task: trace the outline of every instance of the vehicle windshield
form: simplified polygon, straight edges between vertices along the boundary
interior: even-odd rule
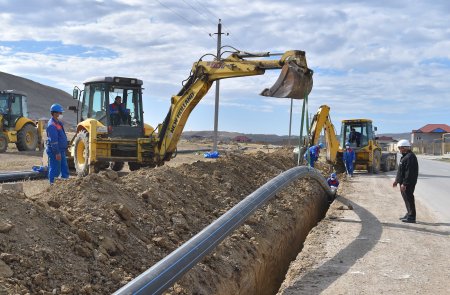
[[[141,88],[131,87],[116,86],[105,83],[92,83],[85,86],[84,96],[81,108],[81,116],[82,120],[89,118],[96,119],[105,125],[122,126],[142,126],[142,110],[140,109],[141,103]]]
[[[0,96],[0,113],[5,114],[9,113],[8,112],[8,98],[9,94],[3,93],[1,93]]]
[[[140,98],[141,90],[138,88],[128,88],[111,86],[109,93],[109,97],[110,107],[109,109],[110,113],[110,121],[112,125],[122,125],[141,126],[142,124],[141,112],[140,105],[141,107]],[[113,113],[116,109],[119,114],[120,118],[116,120]]]
[[[371,124],[367,122],[347,122],[342,125],[341,134],[341,146],[345,147],[345,143],[350,143],[350,147],[357,148],[367,146],[369,139],[372,139],[373,135],[371,128]]]

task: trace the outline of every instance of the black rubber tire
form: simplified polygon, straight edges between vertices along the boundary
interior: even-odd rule
[[[19,151],[32,151],[36,150],[38,143],[38,135],[37,130],[35,126],[31,124],[27,124],[20,129],[17,134],[17,139],[16,146]]]
[[[389,160],[388,155],[383,154],[381,158],[381,161],[380,165],[381,171],[386,172],[388,172],[390,169],[390,164]]]
[[[123,168],[125,163],[123,162],[110,162],[110,168],[115,171],[121,171]]]
[[[375,150],[373,156],[373,164],[371,168],[371,172],[374,174],[378,174],[380,170],[381,158],[381,152],[379,150]]]
[[[6,151],[8,147],[8,138],[5,134],[1,133],[0,134],[0,153],[2,153],[6,152]]]
[[[129,170],[131,171],[135,171],[140,169],[141,167],[141,165],[139,163],[135,162],[128,162]]]
[[[390,170],[393,171],[393,170],[397,170],[398,168],[398,166],[397,159],[396,159]]]
[[[85,130],[81,130],[76,136],[74,140],[74,165],[78,176],[83,177],[89,174],[89,145],[88,138],[89,138],[88,134]]]

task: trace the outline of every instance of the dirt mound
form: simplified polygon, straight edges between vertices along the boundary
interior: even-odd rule
[[[164,166],[154,169],[144,169],[121,176],[113,171],[106,171],[83,178],[60,181],[41,194],[30,197],[12,192],[2,192],[0,199],[0,294],[105,294],[113,292],[167,255],[260,186],[283,171],[292,167],[292,156],[289,150],[281,150],[270,154],[259,152],[254,155],[229,154],[214,162],[198,162],[173,168]],[[301,208],[312,198],[325,195],[319,188],[303,180],[288,188],[285,196],[267,205],[220,245],[218,249],[199,264],[169,291],[175,294],[205,294],[218,293],[231,287],[224,285],[226,281],[241,276],[246,265],[261,255],[261,251],[270,251],[273,235],[294,226],[297,220],[293,212],[302,212]]]

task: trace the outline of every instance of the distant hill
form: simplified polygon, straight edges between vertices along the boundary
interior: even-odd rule
[[[287,136],[281,136],[273,134],[250,134],[235,132],[218,131],[218,136],[220,141],[229,141],[238,136],[244,136],[250,138],[252,142],[259,143],[280,144],[279,145],[287,144],[289,137]],[[181,136],[186,139],[196,138],[200,138],[213,139],[214,135],[214,131],[184,131]],[[298,140],[298,136],[291,136],[291,144],[294,145]]]
[[[71,125],[76,125],[76,114],[72,111],[68,111],[68,106],[76,105],[76,102],[71,95],[59,89],[41,84],[28,79],[2,72],[0,72],[0,90],[19,90],[28,94],[28,110],[31,119],[48,118],[50,117],[49,109],[52,104],[57,103],[61,104],[65,108],[64,119],[65,123]]]
[[[273,134],[248,134],[244,133],[234,132],[219,131],[218,136],[220,141],[229,141],[233,139],[238,136],[244,136],[250,138],[253,142],[258,143],[262,143],[282,145],[287,145],[288,143],[289,137],[286,135],[281,136]],[[184,131],[181,136],[186,139],[197,138],[213,139],[214,133],[213,131]],[[384,134],[377,134],[377,136],[387,136],[391,137],[396,140],[405,139],[410,139],[410,133],[386,133]],[[291,136],[291,145],[298,145],[299,136]]]

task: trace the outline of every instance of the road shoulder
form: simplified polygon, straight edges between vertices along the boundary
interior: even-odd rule
[[[292,265],[278,294],[378,294],[382,293],[393,294],[423,293],[432,294],[450,294],[449,272],[450,268],[450,245],[449,241],[450,224],[440,224],[428,209],[419,202],[417,203],[418,224],[403,223],[398,218],[405,213],[404,205],[398,190],[392,188],[390,178],[384,174],[376,175],[361,174],[344,183],[338,198],[332,205],[325,218],[309,235],[301,252]]]

